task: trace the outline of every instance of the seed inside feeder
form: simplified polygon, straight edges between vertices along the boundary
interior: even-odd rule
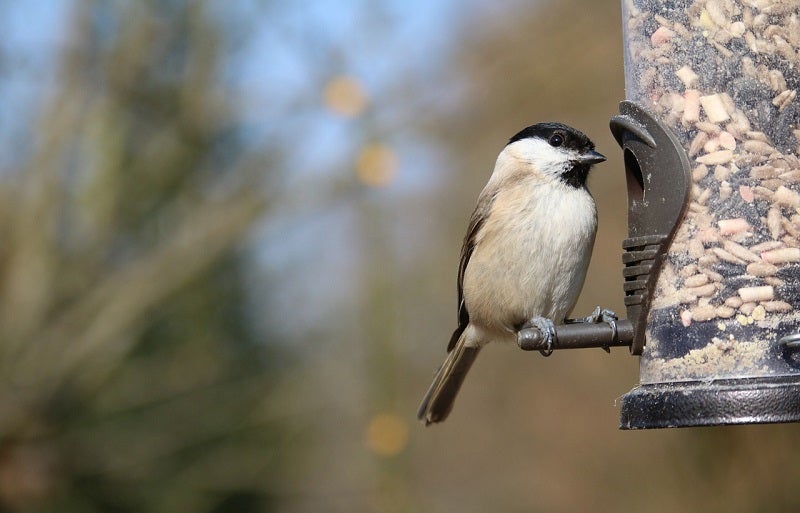
[[[625,0],[626,32],[626,97],[642,105],[671,129],[689,156],[692,186],[688,208],[667,251],[657,286],[657,307],[651,307],[645,351],[660,363],[658,367],[643,361],[642,380],[725,378],[725,363],[732,372],[754,376],[798,372],[781,361],[772,361],[776,340],[787,333],[800,331],[800,127],[800,99],[800,6],[796,2],[772,0]],[[711,373],[707,376],[698,362],[700,357]]]

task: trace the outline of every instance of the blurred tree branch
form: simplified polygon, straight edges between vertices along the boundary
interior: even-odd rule
[[[263,506],[267,481],[255,478],[275,463],[267,459],[238,467],[239,458],[276,435],[276,429],[252,413],[261,405],[271,377],[262,371],[269,351],[245,324],[246,306],[241,254],[248,233],[270,204],[268,185],[279,155],[241,145],[237,118],[221,87],[218,30],[200,2],[142,2],[117,4],[77,1],[57,87],[42,112],[32,152],[21,168],[0,178],[0,363],[3,394],[0,398],[0,511],[106,511],[113,503],[118,511],[174,511],[167,505],[194,504],[196,511],[209,510],[243,492]],[[205,452],[232,471],[228,482],[201,499],[195,486],[208,487]],[[135,405],[109,416],[100,405],[110,402]],[[198,478],[165,481],[165,473]]]

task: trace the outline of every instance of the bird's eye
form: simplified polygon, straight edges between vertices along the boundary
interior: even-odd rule
[[[549,140],[549,144],[552,146],[556,147],[561,146],[564,142],[564,138],[561,134],[557,133],[551,136]]]

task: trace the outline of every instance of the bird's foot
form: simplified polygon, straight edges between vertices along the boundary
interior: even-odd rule
[[[618,338],[618,332],[616,322],[618,319],[617,315],[613,311],[597,306],[590,315],[582,318],[574,319],[568,319],[566,323],[590,323],[594,324],[601,323],[607,323],[611,328],[613,333],[611,341],[616,342]],[[608,345],[602,347],[602,349],[608,353],[610,353],[610,349]]]
[[[540,352],[545,357],[550,356],[553,352],[555,343],[557,339],[555,326],[553,320],[543,317],[533,317],[522,327],[525,328],[535,327],[541,332],[546,345],[546,349],[541,349]]]

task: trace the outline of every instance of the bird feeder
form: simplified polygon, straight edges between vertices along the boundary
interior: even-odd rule
[[[629,238],[624,243],[626,307],[635,328],[632,349],[640,354],[640,386],[622,398],[621,427],[636,428],[795,421],[800,420],[800,166],[800,105],[796,92],[800,84],[800,7],[797,2],[728,0],[673,1],[625,0],[623,13],[627,102],[621,106],[621,115],[611,120],[612,128],[624,151],[629,197]],[[636,132],[637,124],[648,134],[668,132],[666,140],[644,141]]]
[[[610,127],[623,152],[628,193],[628,237],[623,244],[623,272],[627,320],[620,321],[616,331],[606,326],[577,325],[557,334],[562,347],[625,345],[640,358],[640,385],[622,398],[620,428],[629,429],[800,421],[800,123],[800,3],[775,0],[623,0],[626,97]],[[520,332],[520,345],[535,344],[537,336]]]

